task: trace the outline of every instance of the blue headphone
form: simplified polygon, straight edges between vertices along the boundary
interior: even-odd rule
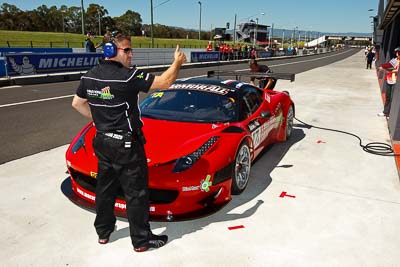
[[[103,48],[103,52],[105,57],[110,58],[115,57],[117,54],[117,47],[113,41],[106,43]]]

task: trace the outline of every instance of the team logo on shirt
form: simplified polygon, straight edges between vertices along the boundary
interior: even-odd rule
[[[114,98],[114,95],[110,93],[110,88],[108,85],[100,90],[93,90],[89,89],[87,90],[87,94],[89,97],[98,98],[105,100],[110,100]]]
[[[114,94],[113,96],[110,91],[110,87],[108,86],[106,87],[101,89],[101,93],[100,98],[104,100],[109,100],[114,98]]]
[[[143,79],[144,78],[144,74],[142,71],[140,74],[136,76],[138,79]]]

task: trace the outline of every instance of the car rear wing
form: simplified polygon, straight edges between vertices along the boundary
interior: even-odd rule
[[[267,78],[273,78],[277,80],[281,79],[284,80],[290,80],[292,83],[295,79],[295,74],[293,73],[265,73],[246,71],[208,71],[207,73],[207,77],[210,78],[215,77],[219,79],[222,76],[235,76],[237,80],[241,80],[241,77],[250,77],[258,79]]]

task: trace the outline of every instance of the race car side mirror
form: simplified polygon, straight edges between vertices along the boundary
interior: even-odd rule
[[[267,119],[271,117],[271,113],[268,111],[262,111],[260,115],[261,118],[263,118]]]

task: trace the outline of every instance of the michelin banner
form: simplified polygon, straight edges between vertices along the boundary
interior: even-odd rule
[[[219,59],[219,52],[191,52],[191,62],[205,62],[218,61]]]
[[[98,64],[99,59],[103,58],[103,54],[97,53],[81,53],[77,54],[73,53],[69,54],[62,53],[58,54],[33,54],[21,53],[19,54],[6,55],[7,70],[5,75],[12,76],[16,76],[40,74],[60,72],[79,71],[87,70]]]

